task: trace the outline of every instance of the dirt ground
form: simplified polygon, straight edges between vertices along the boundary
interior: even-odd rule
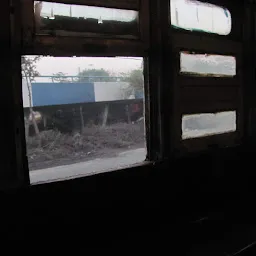
[[[145,147],[145,141],[144,124],[140,123],[130,124],[121,123],[105,127],[94,126],[90,127],[85,127],[83,133],[76,132],[72,134],[64,134],[58,131],[51,130],[40,132],[41,143],[41,147],[39,147],[39,139],[35,137],[27,137],[27,154],[30,171],[63,165],[66,165],[79,162],[92,160],[98,158],[103,158],[112,157],[124,151],[138,148]]]

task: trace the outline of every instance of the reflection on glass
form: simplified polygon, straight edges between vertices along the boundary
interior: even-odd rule
[[[234,111],[231,111],[227,112],[222,112],[214,114],[209,113],[205,114],[185,115],[182,118],[182,139],[198,138],[201,137],[232,132],[236,131],[236,112]]]
[[[200,54],[195,54],[191,53],[181,52],[180,55],[180,72],[183,73],[194,75],[215,76],[227,76],[232,77],[236,75],[236,58],[231,56],[216,55]]]
[[[99,7],[80,5],[71,5],[51,2],[35,1],[34,9],[37,32],[41,34],[47,34],[64,35],[81,34],[85,33],[121,35],[124,36],[138,36],[138,11]]]
[[[143,64],[143,58],[127,58],[69,57],[22,56],[22,79],[24,117],[27,147],[27,154],[30,171],[31,182],[36,183],[52,181],[58,179],[66,179],[124,167],[144,161],[146,156],[144,120],[144,85],[142,68]],[[30,66],[34,72],[26,73]]]
[[[188,30],[196,31],[201,31],[209,33],[213,33],[221,35],[228,35],[231,31],[231,24],[232,22],[231,15],[228,9],[207,3],[203,3],[198,1],[190,0],[171,0],[171,22],[174,27],[176,27]]]

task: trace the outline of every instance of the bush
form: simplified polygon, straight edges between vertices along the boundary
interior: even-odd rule
[[[27,146],[28,156],[32,159],[39,157],[46,160],[63,157],[68,157],[77,153],[78,152],[82,152],[86,153],[90,152],[95,152],[106,149],[112,149],[127,148],[130,146],[136,145],[144,143],[145,139],[144,130],[144,126],[137,123],[133,124],[120,123],[105,127],[97,126],[85,127],[83,133],[65,134],[58,131],[52,130],[44,131],[40,133],[41,141],[41,148],[38,148],[38,137],[31,137],[27,138]]]

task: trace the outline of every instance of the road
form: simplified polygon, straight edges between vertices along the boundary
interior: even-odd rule
[[[114,157],[108,158],[96,159],[84,162],[77,163],[69,165],[55,167],[44,169],[37,170],[33,171],[30,171],[30,180],[31,184],[37,184],[62,180],[71,179],[75,178],[94,174],[111,170],[118,169],[134,164],[139,163],[144,161],[146,156],[146,148],[138,148],[140,149],[131,150],[121,153]]]

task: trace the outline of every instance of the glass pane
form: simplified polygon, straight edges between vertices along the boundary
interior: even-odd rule
[[[231,56],[216,55],[200,54],[186,53],[188,52],[181,52],[180,55],[180,72],[182,73],[194,75],[207,76],[221,76],[221,77],[225,76],[232,77],[236,75],[236,58]]]
[[[107,34],[125,36],[138,36],[139,29],[138,22],[138,12],[131,10],[125,10],[109,8],[80,5],[74,5],[49,2],[35,1],[35,19],[38,34],[46,34],[62,36],[70,35],[70,36],[74,35]]]
[[[103,171],[122,168],[145,160],[146,154],[144,120],[144,95],[143,58],[115,57],[110,58],[88,57],[58,57],[22,56],[22,71],[23,101],[27,148],[27,153],[30,171],[31,183],[49,182],[58,179],[64,179],[86,175]]]
[[[207,3],[203,3],[198,1],[190,0],[171,0],[171,22],[173,26],[184,29],[194,31],[201,31],[209,33],[213,33],[221,35],[228,35],[231,31],[231,24],[232,22],[231,15],[228,9]]]
[[[182,139],[196,138],[201,137],[212,135],[219,134],[236,131],[236,112],[234,111],[231,111],[227,112],[222,112],[214,114],[214,113],[201,114],[189,115],[184,115],[182,118]]]

